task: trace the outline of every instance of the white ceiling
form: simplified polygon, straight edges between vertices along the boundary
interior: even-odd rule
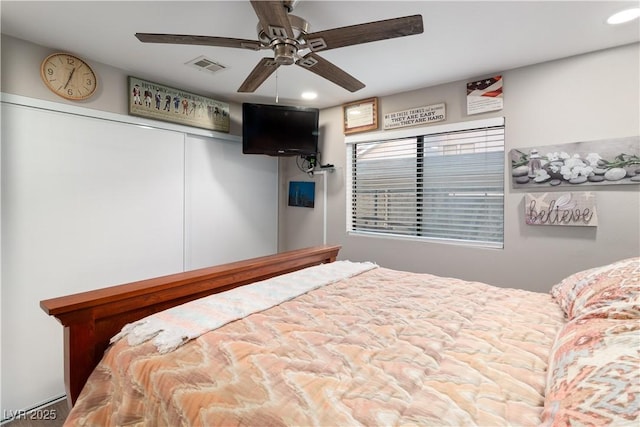
[[[300,0],[292,13],[309,21],[311,32],[408,15],[422,14],[425,30],[423,34],[330,50],[319,54],[366,84],[365,89],[352,93],[298,66],[282,66],[253,94],[236,93],[237,89],[262,57],[269,56],[272,52],[216,47],[140,43],[133,35],[137,32],[186,34],[256,39],[257,18],[249,2],[244,0],[228,1],[11,1],[1,0],[1,31],[5,34],[122,69],[131,75],[225,101],[274,103],[277,94],[280,103],[312,106],[323,108],[374,96],[383,96],[458,80],[481,78],[514,68],[640,41],[640,24],[638,20],[617,26],[607,25],[605,21],[612,12],[639,5],[638,1],[323,1]],[[229,68],[214,74],[188,67],[185,63],[202,55]],[[320,93],[315,101],[302,101],[299,95],[308,89]]]

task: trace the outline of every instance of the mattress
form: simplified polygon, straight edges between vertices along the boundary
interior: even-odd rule
[[[113,343],[87,382],[65,425],[192,425],[329,426],[386,425],[538,425],[542,420],[548,364],[556,336],[566,323],[565,313],[550,295],[425,274],[418,274],[377,267],[343,280],[335,281],[200,334],[170,351],[160,351],[152,340],[132,344],[125,338]]]

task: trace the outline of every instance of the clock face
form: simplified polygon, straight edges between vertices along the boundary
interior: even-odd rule
[[[63,53],[58,53],[48,56],[43,62],[41,68],[41,76],[45,84],[51,91],[64,98],[71,100],[81,100],[89,98],[95,92],[97,84],[97,79],[95,74],[91,67],[84,61],[72,55]]]

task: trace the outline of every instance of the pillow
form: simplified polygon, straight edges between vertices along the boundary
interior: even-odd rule
[[[640,425],[640,323],[637,319],[625,320],[617,320],[605,318],[581,318],[568,322],[559,333],[551,353],[542,418],[542,426],[594,425]]]
[[[640,257],[634,257],[603,266],[582,271],[569,276],[552,288],[551,294],[561,307],[570,320],[585,315],[594,315],[595,317],[640,318]]]

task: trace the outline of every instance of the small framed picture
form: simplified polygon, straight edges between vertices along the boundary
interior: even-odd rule
[[[289,191],[288,204],[289,206],[300,207],[314,208],[315,192],[315,182],[311,181],[289,181]]]
[[[343,105],[344,127],[344,134],[348,134],[373,130],[378,129],[378,101],[376,97],[345,104]]]

